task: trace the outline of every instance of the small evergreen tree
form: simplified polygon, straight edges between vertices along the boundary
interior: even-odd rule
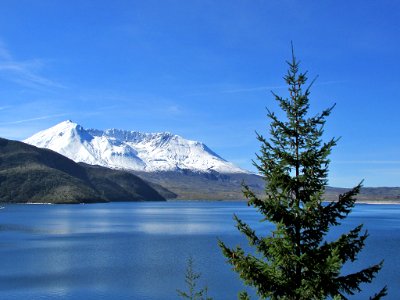
[[[294,54],[292,45],[292,60],[287,62],[290,69],[284,79],[288,86],[289,98],[284,98],[272,93],[287,117],[281,121],[274,112],[267,110],[270,121],[270,139],[257,134],[257,138],[261,143],[261,150],[254,164],[266,181],[265,191],[266,195],[265,199],[261,199],[244,184],[244,194],[248,201],[248,205],[256,208],[263,216],[262,221],[268,221],[275,226],[273,231],[264,236],[260,236],[246,223],[234,215],[238,228],[248,239],[250,245],[256,249],[256,255],[248,254],[239,246],[230,249],[220,240],[219,244],[228,261],[246,284],[254,287],[261,299],[346,299],[346,296],[359,292],[361,283],[370,283],[382,266],[382,262],[352,274],[342,275],[341,268],[347,262],[353,262],[364,245],[368,232],[362,233],[362,224],[332,242],[325,239],[330,227],[338,225],[351,211],[355,203],[355,197],[360,191],[361,183],[349,191],[339,196],[337,202],[323,203],[323,196],[327,182],[330,149],[337,144],[337,138],[324,142],[322,136],[326,117],[330,115],[333,107],[329,108],[314,116],[309,116],[309,104],[310,88],[313,82],[306,88],[307,74],[299,71],[299,63]],[[370,299],[379,299],[387,294],[385,287]],[[239,299],[250,299],[246,292],[239,294]]]
[[[178,294],[178,296],[184,299],[195,300],[212,300],[212,298],[208,297],[208,289],[209,288],[205,287],[199,290],[197,290],[197,282],[200,277],[201,277],[201,273],[196,273],[194,269],[194,261],[192,257],[189,257],[188,261],[187,262],[187,266],[185,276],[185,282],[189,291],[185,292],[180,290],[177,290]]]

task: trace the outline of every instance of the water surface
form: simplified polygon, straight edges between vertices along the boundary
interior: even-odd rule
[[[0,276],[0,299],[109,299],[162,300],[177,299],[176,289],[185,289],[184,278],[186,261],[189,256],[194,257],[196,269],[203,274],[198,284],[208,286],[209,293],[215,300],[236,299],[237,292],[243,289],[242,283],[226,263],[217,245],[217,237],[231,245],[246,245],[248,241],[237,232],[231,214],[237,214],[261,232],[267,232],[271,227],[259,221],[259,214],[243,202],[187,202],[143,203],[117,203],[82,205],[8,205],[0,211],[0,257],[1,261]],[[400,205],[365,205],[359,204],[340,228],[333,230],[332,237],[363,222],[370,233],[366,246],[356,263],[343,271],[355,270],[385,259],[385,266],[374,283],[363,288],[370,294],[388,283],[391,295],[386,299],[400,299],[400,278],[398,274],[400,267],[399,249],[400,243]],[[366,299],[366,293],[352,299]]]

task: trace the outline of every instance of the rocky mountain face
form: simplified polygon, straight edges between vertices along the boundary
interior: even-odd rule
[[[203,173],[212,172],[236,174],[248,174],[248,172],[223,159],[201,142],[188,140],[170,133],[145,133],[113,129],[104,130],[90,129],[86,130],[81,126],[71,121],[65,121],[46,130],[39,132],[23,142],[39,147],[53,150],[75,161],[117,169],[122,169],[134,171],[154,172],[175,171],[187,170],[193,172],[199,172]]]

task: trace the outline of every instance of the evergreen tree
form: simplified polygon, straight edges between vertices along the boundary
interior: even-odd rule
[[[257,137],[261,144],[261,153],[257,155],[257,162],[253,162],[266,181],[265,191],[266,197],[261,199],[245,184],[243,191],[249,206],[255,207],[263,216],[262,221],[268,221],[274,225],[273,231],[262,237],[246,223],[234,215],[237,227],[248,239],[250,245],[256,249],[256,254],[247,253],[239,246],[233,249],[218,241],[223,253],[235,270],[246,284],[254,287],[261,299],[344,299],[348,296],[360,291],[360,283],[370,283],[382,266],[382,262],[352,274],[342,275],[341,268],[347,262],[354,262],[367,237],[367,232],[363,232],[361,225],[333,241],[326,241],[326,235],[331,227],[338,225],[351,211],[355,203],[355,197],[360,191],[361,183],[347,192],[339,196],[337,202],[323,203],[323,195],[327,184],[328,166],[330,161],[328,157],[337,142],[334,138],[324,142],[322,138],[325,121],[330,114],[334,106],[314,116],[309,115],[309,99],[312,83],[306,87],[307,73],[299,72],[299,63],[294,54],[292,45],[292,59],[288,63],[289,69],[284,79],[288,87],[289,97],[285,98],[272,93],[286,116],[282,121],[276,114],[268,110],[267,116],[271,121],[269,130],[270,134],[269,139],[257,133]],[[385,287],[370,299],[379,299],[387,294]],[[241,292],[239,299],[250,299],[246,292]]]
[[[212,300],[212,298],[208,297],[208,288],[206,287],[203,288],[198,290],[197,287],[197,282],[201,275],[200,273],[195,272],[194,267],[194,261],[192,257],[189,257],[189,258],[187,262],[187,266],[185,276],[185,282],[189,291],[185,292],[180,290],[177,290],[178,294],[179,297],[183,299],[196,300]]]

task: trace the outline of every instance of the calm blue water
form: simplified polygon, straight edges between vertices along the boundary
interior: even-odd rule
[[[0,211],[0,261],[0,299],[7,299],[148,299],[177,299],[176,289],[185,289],[184,276],[186,261],[190,255],[194,257],[196,270],[201,272],[200,286],[207,285],[211,296],[216,300],[236,299],[237,292],[243,288],[239,279],[226,263],[217,245],[217,237],[231,245],[246,245],[248,241],[235,230],[231,214],[235,213],[261,231],[266,229],[265,224],[258,222],[259,216],[252,208],[248,208],[245,203],[219,202],[169,202],[165,203],[118,203],[83,205],[9,205]],[[385,266],[372,285],[365,287],[371,292],[377,290],[387,283],[390,290],[389,299],[400,299],[400,254],[400,205],[358,205],[340,229],[348,230],[363,222],[370,233],[367,244],[353,270],[385,259]],[[353,299],[367,299],[365,294]],[[336,229],[331,236],[339,235]]]

